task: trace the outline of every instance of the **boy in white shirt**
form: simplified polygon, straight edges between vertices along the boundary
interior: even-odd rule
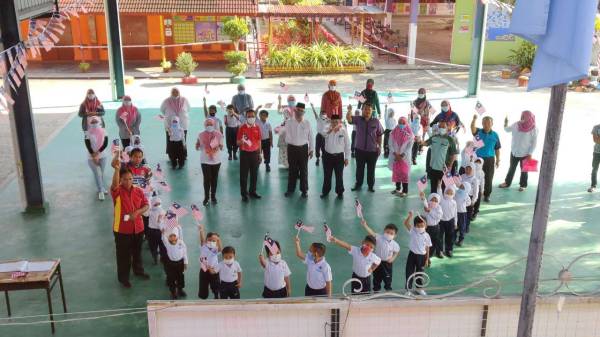
[[[278,251],[274,255],[266,246],[265,249],[267,252],[267,259],[263,256],[262,251],[259,255],[259,262],[264,271],[264,288],[262,294],[263,298],[283,298],[291,296],[291,283],[290,278],[291,272],[286,262],[281,257],[281,249],[278,241],[273,241]]]
[[[363,239],[361,247],[353,246],[332,236],[330,241],[347,250],[353,259],[352,278],[358,279],[360,283],[354,282],[351,283],[352,291],[353,294],[368,293],[371,291],[371,275],[381,262],[381,259],[376,255],[373,252],[376,246],[376,240],[373,236],[369,235]]]
[[[392,288],[393,263],[398,256],[400,251],[400,245],[394,240],[397,234],[398,230],[397,226],[391,223],[386,225],[382,234],[377,233],[370,228],[366,220],[362,219],[361,224],[368,234],[376,238],[376,245],[375,252],[376,256],[380,258],[381,262],[377,268],[373,271],[373,291],[378,293],[381,289],[381,283],[384,282],[384,289],[391,292]]]
[[[385,122],[384,139],[384,158],[388,159],[389,155],[389,138],[391,133],[397,125],[397,120],[395,117],[395,113],[393,109],[391,108],[388,109],[386,104],[385,108],[386,114]]]
[[[158,262],[158,256],[160,252],[161,261],[163,261],[165,257],[165,252],[164,245],[162,241],[162,230],[166,224],[164,224],[166,213],[161,204],[161,200],[158,196],[151,199],[151,207],[149,211],[149,219],[148,230],[146,234],[151,255],[155,266]]]
[[[446,187],[443,197],[439,204],[442,209],[442,217],[440,223],[440,239],[444,247],[443,246],[444,255],[448,257],[452,257],[455,230],[458,229],[457,217],[457,202],[454,200],[455,192],[453,187]]]
[[[259,114],[259,118],[257,121],[261,131],[261,147],[264,160],[264,163],[266,167],[266,171],[269,172],[271,171],[270,165],[271,153],[271,149],[273,146],[273,137],[271,124],[267,120],[269,114],[267,110],[261,110]]]
[[[222,249],[222,245],[219,234],[215,232],[211,232],[205,233],[204,225],[198,225],[199,230],[200,250],[200,259],[199,286],[198,297],[202,299],[207,299],[209,295],[209,286],[215,300],[219,298],[219,276],[210,272],[210,269],[216,268],[219,262],[218,257]]]
[[[438,258],[442,259],[443,257],[442,251],[443,249],[440,237],[440,228],[439,224],[443,215],[443,212],[439,202],[441,198],[439,194],[435,193],[431,193],[429,197],[427,202],[424,202],[424,217],[427,225],[426,230],[429,235],[432,242],[432,246],[429,252],[429,256],[435,256]]]
[[[240,299],[240,294],[239,290],[242,286],[242,270],[240,265],[235,259],[235,249],[230,246],[225,246],[222,251],[223,260],[214,268],[210,269],[212,274],[218,274],[220,279],[219,294],[219,299]]]
[[[459,247],[461,247],[465,237],[467,227],[469,222],[467,209],[471,204],[471,199],[469,195],[471,190],[471,185],[467,182],[462,182],[457,191],[456,190],[455,200],[457,204],[457,217],[458,229],[456,234],[455,232],[455,238],[458,234],[455,244]]]
[[[326,261],[324,256],[327,248],[321,243],[312,243],[307,254],[303,253],[300,244],[300,240],[298,236],[295,239],[295,244],[296,256],[307,265],[307,283],[305,287],[305,296],[326,296],[331,297],[332,293],[332,273],[330,265]]]
[[[315,148],[316,166],[320,166],[319,165],[321,155],[324,151],[325,145],[325,134],[327,133],[330,126],[330,120],[328,117],[326,111],[322,110],[319,115],[317,114],[313,104],[311,102],[310,104],[317,123],[317,131],[315,141]]]
[[[413,220],[413,213],[411,210],[404,222],[404,225],[409,232],[410,239],[409,244],[409,253],[407,258],[405,274],[406,278],[406,289],[410,291],[413,287],[413,283],[416,279],[410,275],[423,272],[425,267],[430,265],[429,254],[429,247],[431,247],[431,240],[426,231],[427,224],[421,216],[416,216]],[[424,297],[426,294],[423,289],[418,289],[416,292]],[[415,283],[418,288],[422,285],[418,278]]]
[[[178,236],[179,231],[177,229],[173,229],[169,234],[163,235],[162,239],[166,250],[166,256],[164,260],[168,286],[171,294],[171,299],[176,299],[179,297],[185,297],[186,295],[183,289],[185,286],[184,272],[187,268],[188,262],[187,249],[185,243]]]
[[[473,215],[474,205],[478,201],[480,184],[479,180],[476,174],[476,168],[474,162],[465,167],[465,173],[461,175],[461,179],[463,182],[467,182],[471,185],[471,190],[469,194],[471,200],[471,204],[467,208],[467,212],[468,220],[466,227],[466,233],[469,233],[470,222]]]
[[[241,123],[240,119],[241,117],[236,113],[233,105],[228,105],[226,108],[226,114],[224,118],[224,122],[226,127],[226,144],[228,152],[228,160],[237,160],[237,142],[236,138],[238,129]]]
[[[205,118],[214,120],[215,122],[215,127],[219,130],[222,135],[223,133],[223,122],[216,116],[217,112],[217,108],[215,105],[211,105],[207,110],[206,102],[206,98],[204,97],[203,99],[203,103]]]

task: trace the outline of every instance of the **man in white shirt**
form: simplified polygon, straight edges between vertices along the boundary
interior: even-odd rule
[[[285,138],[287,145],[289,169],[288,174],[288,187],[285,196],[288,197],[294,193],[296,186],[296,180],[300,179],[300,190],[302,193],[302,198],[307,198],[308,184],[307,180],[308,160],[313,157],[314,144],[311,126],[309,122],[304,119],[304,111],[305,107],[304,103],[297,103],[293,118],[287,121],[285,127]]]
[[[344,191],[343,178],[343,173],[344,167],[348,165],[350,157],[350,141],[347,130],[342,125],[340,115],[332,115],[329,130],[324,134],[325,142],[323,153],[323,158],[324,178],[321,198],[326,198],[331,189],[331,185],[332,175],[335,171],[336,183],[335,190],[338,199],[342,199]]]

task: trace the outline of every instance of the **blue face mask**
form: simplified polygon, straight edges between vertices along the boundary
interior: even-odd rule
[[[398,125],[400,129],[404,129],[406,126],[404,124],[400,124]]]
[[[296,106],[296,102],[294,101],[288,101],[288,106],[290,107],[294,107]]]
[[[440,109],[444,112],[448,112],[449,110],[449,108],[447,107],[443,107]]]

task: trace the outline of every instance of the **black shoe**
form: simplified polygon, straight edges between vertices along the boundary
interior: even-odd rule
[[[228,156],[228,160],[231,161],[232,160],[232,156],[230,153]]]
[[[389,154],[384,154],[384,158],[387,159],[389,158]]]
[[[444,257],[444,255],[440,252],[438,252],[435,256],[440,259],[443,259]]]
[[[361,190],[361,187],[356,185],[350,189],[352,190],[350,191],[357,191]]]
[[[212,197],[211,198],[211,203],[214,205],[218,203],[216,197],[214,196]]]
[[[181,169],[183,169],[185,165],[184,163],[180,163],[178,168]]]
[[[242,197],[242,201],[244,202],[248,202],[249,201],[248,196],[244,195]]]
[[[266,164],[266,172],[270,172],[271,170],[270,165],[268,164]]]
[[[176,300],[177,298],[177,293],[175,291],[171,291],[170,296],[171,300]]]
[[[456,241],[455,245],[459,247],[462,247],[463,240],[460,240]]]
[[[329,194],[321,194],[320,197],[322,199],[326,198],[328,195]]]
[[[355,153],[352,153],[351,156],[353,158],[355,158]]]
[[[376,191],[372,188],[374,187],[369,187],[368,190],[369,192],[373,193]]]
[[[185,297],[187,296],[186,292],[182,289],[178,289],[177,296],[180,297]]]
[[[302,192],[301,197],[304,199],[308,198],[307,197],[307,193],[306,192]]]
[[[261,196],[256,193],[251,193],[249,194],[250,198],[257,199],[261,199]]]
[[[150,279],[150,275],[147,274],[143,272],[141,273],[136,273],[135,275],[140,278],[144,280],[148,280]]]
[[[173,162],[172,165],[171,164],[173,170],[177,169],[177,164]]]
[[[237,153],[234,153],[233,155],[233,159],[236,160],[238,160]]]
[[[454,257],[453,256],[453,253],[450,251],[446,252],[445,251],[445,256],[446,256],[450,258]]]
[[[209,200],[210,199],[206,198],[203,200],[203,205],[206,206],[209,204]]]
[[[413,165],[417,165],[417,161],[415,160],[412,161]]]
[[[316,161],[315,165],[318,166],[319,166],[319,158],[317,158]]]
[[[288,191],[284,193],[284,195],[286,198],[290,197],[293,193]]]
[[[342,200],[343,198],[343,194],[340,193],[339,195],[338,193],[336,198],[339,200]]]
[[[475,214],[472,215],[470,221],[472,222],[476,220],[477,216],[476,212]]]
[[[489,196],[485,197],[484,198],[484,202],[489,203],[490,201],[490,200]]]
[[[125,282],[120,282],[123,287],[127,289],[130,289],[132,286],[130,282],[128,281],[123,281]]]

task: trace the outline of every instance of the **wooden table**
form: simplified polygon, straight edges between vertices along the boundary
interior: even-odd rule
[[[11,277],[12,272],[0,272],[0,291],[4,291],[9,318],[11,315],[11,310],[8,292],[22,290],[45,289],[47,297],[52,334],[55,332],[55,328],[51,295],[52,290],[58,281],[59,282],[64,313],[68,312],[67,311],[60,264],[60,259],[54,260],[30,260],[30,262],[53,262],[52,266],[48,271],[34,272],[30,272],[24,277],[13,279]],[[8,261],[0,261],[1,264],[17,262],[22,260],[10,260]]]

